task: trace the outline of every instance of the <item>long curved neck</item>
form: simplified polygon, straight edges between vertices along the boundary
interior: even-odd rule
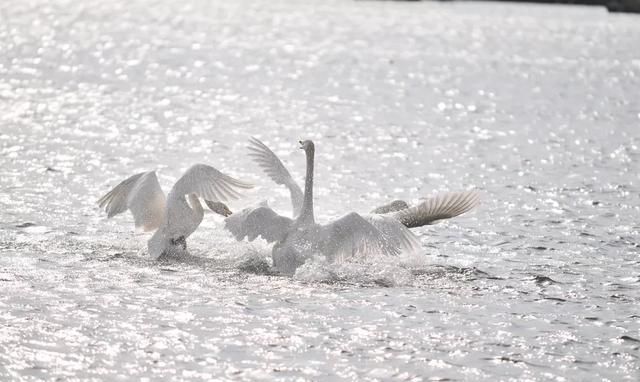
[[[298,223],[307,224],[313,224],[315,223],[313,207],[313,184],[314,162],[314,148],[312,147],[306,150],[306,167],[305,188],[302,209],[297,220]]]
[[[191,209],[195,212],[198,217],[202,218],[204,215],[204,210],[200,202],[198,197],[194,194],[188,194],[189,206],[190,204]]]

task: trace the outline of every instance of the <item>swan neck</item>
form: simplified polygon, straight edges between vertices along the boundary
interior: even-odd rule
[[[204,215],[204,210],[202,205],[200,202],[198,197],[194,194],[189,194],[188,197],[189,203],[193,211],[198,215]]]
[[[300,223],[311,224],[315,223],[313,207],[313,185],[314,163],[314,151],[313,147],[306,150],[306,168],[305,187],[302,211],[301,212],[298,220]]]

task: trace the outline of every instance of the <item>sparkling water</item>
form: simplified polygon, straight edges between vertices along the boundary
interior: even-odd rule
[[[0,1],[0,380],[378,380],[382,381],[459,380],[638,380],[640,371],[640,18],[636,15],[610,15],[602,8],[452,2],[276,1],[66,1]],[[270,247],[262,241],[237,243],[223,228],[223,218],[210,213],[189,241],[190,257],[156,263],[145,253],[149,234],[135,232],[129,213],[107,220],[95,201],[128,175],[156,168],[165,192],[191,163],[205,163],[260,186],[245,198],[228,204],[234,211],[267,198],[282,215],[291,214],[287,190],[268,181],[247,155],[247,138],[258,136],[281,157],[301,185],[304,172],[304,153],[296,148],[300,138],[316,141],[316,215],[322,222],[351,211],[365,212],[398,197],[414,203],[436,192],[479,189],[483,203],[467,215],[415,230],[425,250],[419,256],[330,265],[320,257],[307,263],[291,278],[269,272]]]

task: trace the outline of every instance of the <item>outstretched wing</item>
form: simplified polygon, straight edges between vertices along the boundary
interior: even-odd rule
[[[413,253],[418,252],[421,248],[420,241],[408,228],[396,219],[385,215],[372,214],[370,215],[364,215],[363,218],[373,225],[382,235],[385,242],[392,247],[398,248],[401,253]]]
[[[385,215],[396,219],[409,228],[419,227],[424,225],[431,224],[438,220],[454,217],[464,213],[470,210],[479,204],[479,194],[475,191],[466,191],[462,192],[455,192],[442,194],[427,199],[418,205]]]
[[[241,191],[249,189],[253,187],[253,185],[236,179],[224,174],[211,166],[202,164],[197,164],[190,167],[175,184],[170,192],[169,197],[181,197],[188,194],[195,194],[199,197],[206,200],[215,201],[234,199],[238,199],[241,195]]]
[[[249,141],[249,155],[267,175],[267,176],[277,184],[286,186],[289,190],[291,195],[291,199],[294,217],[298,216],[302,207],[303,199],[303,193],[300,187],[291,176],[289,172],[279,158],[262,142],[253,136]]]
[[[267,202],[261,202],[258,206],[250,207],[235,213],[225,219],[225,228],[231,232],[237,240],[242,240],[246,237],[251,241],[255,240],[257,237],[261,237],[270,243],[283,240],[293,223],[292,219],[279,215],[267,206]]]
[[[371,255],[378,254],[392,256],[398,255],[402,251],[397,242],[385,240],[385,235],[372,224],[357,213],[352,212],[337,220],[321,227],[322,231],[322,252],[326,255],[330,256],[334,261],[343,261],[348,258],[358,256],[366,257]]]
[[[127,210],[130,210],[134,218],[136,228],[142,228],[146,231],[157,229],[163,223],[165,205],[166,201],[165,196],[159,184],[155,171],[150,171],[137,174],[130,177],[120,183],[113,189],[98,200],[98,204],[100,208],[105,210],[110,218]]]

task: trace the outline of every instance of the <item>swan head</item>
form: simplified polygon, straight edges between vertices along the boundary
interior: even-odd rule
[[[306,152],[313,152],[314,150],[314,143],[310,140],[305,140],[303,141],[299,141],[300,145],[300,147],[298,147]]]
[[[395,210],[400,210],[409,208],[409,206],[405,201],[401,200],[394,200],[388,205]]]
[[[205,200],[206,205],[214,212],[218,214],[226,217],[231,216],[232,212],[224,203],[217,201],[213,201]]]
[[[390,203],[379,207],[371,211],[372,213],[377,214],[386,214],[388,213],[400,211],[409,208],[409,206],[405,201],[401,200],[395,200]]]

